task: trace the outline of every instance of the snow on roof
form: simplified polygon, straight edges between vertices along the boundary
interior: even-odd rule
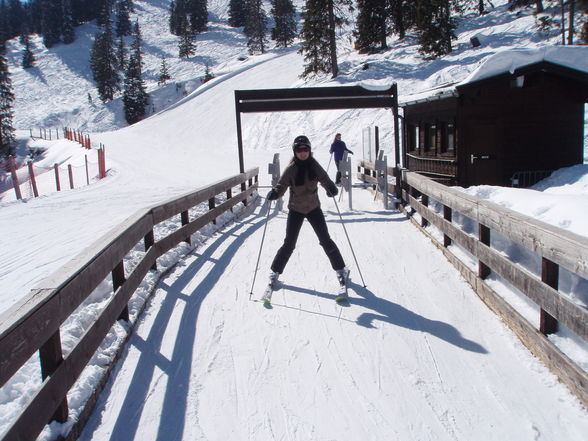
[[[476,69],[463,81],[458,85],[463,85],[506,73],[513,73],[518,69],[545,61],[583,72],[588,73],[588,46],[550,46],[533,49],[518,49],[502,51],[490,56],[483,60],[480,66]]]
[[[484,58],[476,69],[460,82],[422,91],[408,96],[401,97],[399,101],[401,106],[450,97],[458,95],[456,88],[462,86],[506,73],[514,73],[521,68],[545,61],[582,72],[588,74],[588,46],[548,46],[534,49],[512,49],[499,52]]]

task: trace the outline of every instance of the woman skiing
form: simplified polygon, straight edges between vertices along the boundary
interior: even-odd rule
[[[295,247],[303,221],[307,218],[315,232],[333,268],[336,272],[340,284],[345,289],[349,271],[345,266],[343,258],[337,246],[330,237],[323,212],[320,207],[317,187],[319,182],[326,190],[327,196],[332,197],[337,195],[338,189],[318,162],[312,157],[310,141],[305,135],[295,137],[293,144],[294,157],[284,171],[277,184],[267,195],[267,200],[275,200],[283,196],[288,188],[290,188],[289,209],[286,231],[286,236],[272,263],[269,283],[263,298],[264,302],[269,303],[279,276],[283,271]]]

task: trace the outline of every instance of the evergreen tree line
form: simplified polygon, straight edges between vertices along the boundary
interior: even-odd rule
[[[75,27],[93,20],[97,20],[99,24],[103,24],[107,14],[116,2],[117,16],[126,15],[128,20],[128,13],[132,6],[131,0],[73,0],[28,0],[24,2],[20,0],[0,0],[0,43],[16,37],[24,37],[34,33],[41,35],[45,46],[49,48],[59,43],[69,44],[75,41]]]
[[[4,44],[0,44],[0,159],[6,159],[9,155],[13,154],[14,147],[16,142],[15,131],[13,127],[13,103],[15,98],[12,89],[12,83],[8,67],[8,63],[5,54],[5,48]]]
[[[125,33],[121,32],[120,22],[117,17],[116,30],[113,34],[111,20],[106,16],[100,32],[96,34],[90,57],[90,64],[94,80],[97,86],[98,95],[103,102],[111,101],[122,90],[123,105],[126,121],[131,124],[139,121],[145,116],[149,98],[142,75],[143,62],[142,57],[142,38],[139,23],[131,24],[130,20],[124,25]],[[133,38],[128,57],[124,39],[124,35],[129,35]],[[115,33],[118,39],[115,43]]]
[[[419,50],[425,59],[433,59],[452,52],[452,41],[456,39],[455,31],[459,15],[472,10],[484,14],[494,7],[492,0],[355,0],[356,20],[354,31],[355,47],[360,53],[371,53],[387,50],[387,37],[394,36],[401,40],[409,36],[415,37],[419,45]],[[298,36],[301,40],[301,52],[306,60],[302,77],[328,72],[334,77],[338,76],[336,34],[337,30],[344,23],[345,9],[354,10],[352,0],[307,0],[301,14],[303,21],[299,33],[296,27],[296,11],[291,0],[271,0],[271,13],[275,26],[271,32],[271,38],[276,41],[276,47],[285,47],[291,44]],[[567,16],[566,20],[549,15],[537,17],[543,29],[558,27],[565,28],[560,24],[567,20],[567,40],[561,38],[564,44],[588,42],[588,0],[510,0],[509,9],[535,8],[537,13],[544,12],[547,5],[552,12],[559,6],[562,10],[561,17]],[[229,24],[234,27],[241,27],[248,38],[248,46],[251,53],[264,52],[267,47],[267,17],[260,0],[229,0]],[[573,41],[576,34],[580,34],[580,41]]]

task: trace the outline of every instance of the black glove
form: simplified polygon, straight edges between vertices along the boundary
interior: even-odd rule
[[[331,184],[327,187],[326,192],[327,196],[330,197],[335,197],[338,193],[338,189],[336,185],[335,184]]]
[[[352,155],[354,154],[352,151],[348,150],[348,153]]]
[[[273,189],[267,194],[266,199],[272,201],[270,200],[275,200],[279,198],[279,195],[277,191]]]

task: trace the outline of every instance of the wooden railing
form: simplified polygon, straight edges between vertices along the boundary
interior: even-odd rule
[[[434,181],[416,173],[402,171],[402,199],[408,214],[418,213],[422,219],[416,223],[444,253],[447,258],[455,265],[485,303],[503,319],[527,347],[547,365],[571,390],[588,407],[588,374],[558,349],[545,335],[556,332],[559,322],[564,325],[584,341],[588,341],[588,309],[575,303],[558,291],[560,265],[581,278],[588,279],[588,238],[549,225],[490,202],[478,199]],[[540,313],[535,324],[531,323],[494,291],[484,281],[492,272],[501,277],[539,306]],[[540,275],[533,274],[512,261],[501,252],[491,247],[490,239],[493,233],[498,233],[539,256],[542,262]],[[477,260],[477,268],[472,269],[448,249],[451,244],[458,244]],[[478,227],[477,235],[473,235],[463,230],[453,219],[457,212],[474,221]],[[434,225],[443,235],[442,242],[423,228],[429,224]],[[436,210],[431,209],[434,200],[437,204]]]
[[[204,188],[135,214],[50,277],[46,279],[24,299],[0,317],[0,388],[38,351],[40,360],[43,382],[19,416],[2,436],[2,440],[34,440],[50,420],[65,422],[68,417],[67,394],[117,319],[129,321],[128,304],[129,300],[148,272],[156,266],[158,258],[182,241],[189,241],[191,235],[236,205],[242,203],[258,189],[258,169],[256,168]],[[61,344],[60,327],[105,278],[111,275],[114,293],[107,305],[68,354],[64,356]],[[155,241],[154,227],[176,215],[181,215],[181,228]],[[140,242],[144,243],[145,253],[136,267],[126,274],[123,258]],[[191,220],[189,209],[207,202],[209,210]],[[222,195],[226,200],[216,207],[217,195]],[[240,192],[233,196],[235,188]]]
[[[431,158],[425,158],[407,154],[408,164],[408,169],[427,175],[438,181],[446,183],[454,183],[457,177],[457,161],[453,159]]]
[[[357,166],[358,169],[357,178],[363,182],[373,184],[374,186],[378,184],[378,180],[377,173],[375,169],[374,163],[364,160],[360,160]],[[396,193],[395,188],[396,190],[395,184],[388,182],[388,192],[392,194]],[[389,177],[395,176],[395,171],[394,167],[388,167],[387,172]]]

